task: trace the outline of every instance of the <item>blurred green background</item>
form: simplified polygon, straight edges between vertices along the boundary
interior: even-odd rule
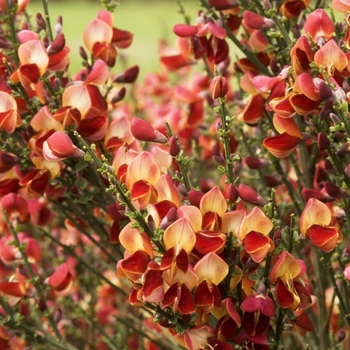
[[[121,29],[130,31],[134,33],[134,40],[131,46],[127,49],[118,51],[117,65],[113,68],[113,72],[117,73],[124,68],[137,64],[140,66],[140,76],[144,76],[146,72],[157,70],[158,64],[158,47],[160,39],[166,39],[171,43],[175,43],[175,36],[172,31],[173,26],[177,23],[184,23],[183,17],[179,12],[179,6],[176,0],[150,0],[146,1],[138,0],[120,0],[118,5],[114,13],[114,26]],[[91,0],[87,1],[79,0],[72,1],[66,0],[46,0],[49,6],[52,27],[60,14],[63,18],[63,32],[65,35],[67,43],[71,50],[70,56],[71,60],[70,67],[70,73],[73,74],[80,69],[82,60],[79,55],[79,47],[84,46],[83,35],[84,29],[91,20],[95,19],[99,10],[104,8],[100,1],[96,0]],[[196,19],[198,11],[197,2],[194,0],[182,0],[186,12],[191,16],[192,22]],[[43,14],[42,1],[38,0],[35,1],[31,0],[27,10],[31,13],[33,24],[35,15],[39,12]]]

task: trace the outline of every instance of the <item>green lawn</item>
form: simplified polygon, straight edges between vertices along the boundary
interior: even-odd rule
[[[164,38],[174,42],[175,36],[172,32],[173,25],[177,23],[184,23],[182,16],[179,12],[179,7],[175,0],[153,0],[149,1],[125,0],[121,0],[119,5],[114,13],[114,23],[117,28],[128,30],[134,33],[134,41],[131,47],[125,50],[119,50],[120,55],[118,65],[114,68],[115,72],[121,71],[124,57],[125,56],[127,67],[136,64],[140,65],[140,73],[142,76],[148,71],[156,70],[158,66],[158,57],[157,53],[159,40]],[[62,14],[63,20],[63,33],[65,34],[68,45],[71,49],[71,59],[70,72],[74,74],[81,66],[81,60],[78,51],[80,46],[84,46],[82,35],[83,31],[86,26],[92,19],[96,18],[98,10],[103,8],[99,1],[68,1],[48,0],[51,20],[52,25],[54,25],[58,16]],[[195,21],[197,13],[196,1],[182,0],[186,10]],[[42,8],[41,1],[35,1],[30,3],[29,10],[34,17],[37,12],[43,13]]]

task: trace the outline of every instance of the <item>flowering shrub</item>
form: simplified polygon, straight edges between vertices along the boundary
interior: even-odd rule
[[[313,9],[308,0],[263,1],[201,0],[198,18],[190,20],[183,5],[179,5],[185,21],[173,27],[176,48],[169,42],[161,46],[159,72],[146,74],[144,82],[138,81],[138,65],[116,73],[114,67],[119,51],[132,45],[133,33],[115,27],[113,19],[114,2],[104,1],[105,6],[89,24],[83,34],[84,46],[79,49],[84,68],[68,75],[70,49],[66,44],[61,17],[52,28],[47,3],[43,1],[43,12],[31,23],[26,11],[27,1],[0,1],[1,30],[0,35],[0,208],[0,349],[216,349],[348,349],[350,318],[350,219],[349,202],[350,180],[350,117],[348,104],[350,99],[350,1],[333,0],[330,8],[322,9],[322,1],[317,1]]]

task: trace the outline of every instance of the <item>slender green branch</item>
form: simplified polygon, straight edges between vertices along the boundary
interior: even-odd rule
[[[43,6],[46,23],[46,26],[48,34],[50,41],[53,41],[53,34],[50,21],[50,18],[48,6],[48,0],[42,0],[42,4]]]

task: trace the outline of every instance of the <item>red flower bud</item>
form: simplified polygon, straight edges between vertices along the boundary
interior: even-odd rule
[[[140,141],[146,141],[162,143],[166,143],[168,141],[167,140],[166,136],[159,132],[154,129],[148,123],[143,120],[139,118],[134,118],[131,123],[131,132],[136,139]]]
[[[122,89],[113,96],[111,103],[114,104],[119,102],[123,100],[125,96],[126,92],[126,88],[124,86]]]
[[[220,151],[217,145],[214,145],[212,148],[212,156],[215,162],[219,164],[220,165],[225,166],[226,162],[224,157],[222,153]]]
[[[275,24],[272,20],[261,16],[251,11],[247,10],[243,12],[243,18],[245,22],[246,25],[251,29],[257,29],[255,30],[272,28],[276,25]]]
[[[231,183],[228,187],[228,198],[231,203],[234,203],[238,198],[238,191],[236,187],[232,184]]]
[[[177,141],[177,137],[173,136],[172,135],[169,141],[169,153],[174,157],[178,156],[178,155],[180,152],[180,146],[179,146]]]
[[[330,141],[326,135],[324,133],[320,132],[319,131],[317,139],[318,147],[320,151],[326,150],[330,145]]]
[[[245,159],[245,161],[247,165],[250,169],[259,169],[268,165],[269,164],[267,160],[251,156],[247,156]]]
[[[244,184],[240,184],[238,187],[238,193],[240,198],[245,201],[258,206],[263,206],[267,203],[266,202],[255,190],[248,186]]]
[[[129,68],[122,73],[119,74],[114,78],[114,82],[119,83],[134,83],[136,80],[138,76],[139,72],[139,67],[140,66],[136,65]]]
[[[344,198],[348,197],[348,193],[344,190],[340,188],[336,185],[331,182],[327,181],[328,182],[325,182],[324,186],[327,193],[329,195],[334,198]]]
[[[225,97],[228,91],[228,87],[227,80],[226,78],[219,76],[215,76],[211,82],[209,89],[211,96],[214,99],[222,98]]]
[[[39,30],[45,30],[46,28],[46,23],[44,19],[40,13],[37,13],[35,19]]]

